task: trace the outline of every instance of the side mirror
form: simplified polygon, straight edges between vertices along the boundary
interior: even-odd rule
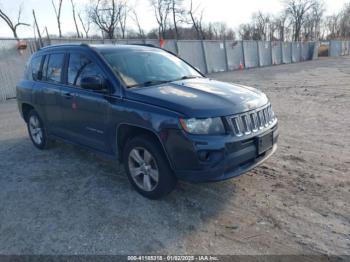
[[[80,84],[83,89],[87,89],[97,91],[101,91],[106,89],[105,82],[105,80],[99,76],[88,76],[82,78]]]

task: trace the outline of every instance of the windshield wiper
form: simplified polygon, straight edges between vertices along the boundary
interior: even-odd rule
[[[138,87],[142,87],[156,85],[166,83],[182,80],[189,79],[198,78],[202,78],[201,76],[189,75],[188,76],[184,76],[178,79],[172,80],[152,80],[137,84],[131,85],[128,86],[128,88]]]
[[[200,76],[195,76],[189,75],[191,76],[185,76],[181,77],[181,80],[189,79],[196,78],[203,78]]]
[[[188,76],[184,76],[178,79],[172,81],[186,80],[187,79],[202,78],[201,76],[191,75],[186,75]]]
[[[129,85],[128,87],[130,88],[134,87],[149,86],[161,84],[169,82],[171,82],[171,80],[149,80],[151,81],[147,81],[139,84]]]

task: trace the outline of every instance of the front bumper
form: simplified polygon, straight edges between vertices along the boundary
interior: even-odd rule
[[[179,131],[168,136],[166,147],[176,175],[179,179],[194,182],[198,182],[219,181],[238,176],[254,168],[262,163],[270,157],[277,149],[277,143],[279,134],[277,122],[275,125],[259,134],[246,138],[240,140],[230,135],[224,136],[206,137],[190,136]],[[270,149],[261,154],[258,153],[257,137],[265,135],[272,132],[273,145]],[[201,154],[207,154],[208,157],[201,157]]]

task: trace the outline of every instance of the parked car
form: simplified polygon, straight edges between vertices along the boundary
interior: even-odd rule
[[[53,140],[60,139],[118,159],[124,164],[127,176],[136,190],[144,196],[153,199],[160,198],[173,190],[178,179],[195,182],[224,180],[245,173],[263,162],[274,153],[277,147],[278,132],[277,119],[265,94],[253,88],[235,84],[220,82],[206,77],[194,67],[171,53],[156,47],[132,45],[77,45],[67,44],[45,47],[33,54],[26,66],[24,77],[17,85],[17,97],[19,110],[27,125],[30,138],[35,146],[40,149],[46,149]]]

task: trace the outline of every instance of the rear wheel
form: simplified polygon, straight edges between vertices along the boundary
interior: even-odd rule
[[[31,110],[28,115],[27,122],[27,127],[30,138],[35,147],[42,150],[48,148],[49,144],[49,140],[46,133],[43,123],[39,116],[35,110]]]
[[[176,184],[176,179],[163,152],[154,139],[148,136],[138,136],[128,141],[125,146],[123,154],[123,161],[129,180],[138,192],[144,196],[151,199],[157,199],[162,197],[171,192],[174,188]]]

